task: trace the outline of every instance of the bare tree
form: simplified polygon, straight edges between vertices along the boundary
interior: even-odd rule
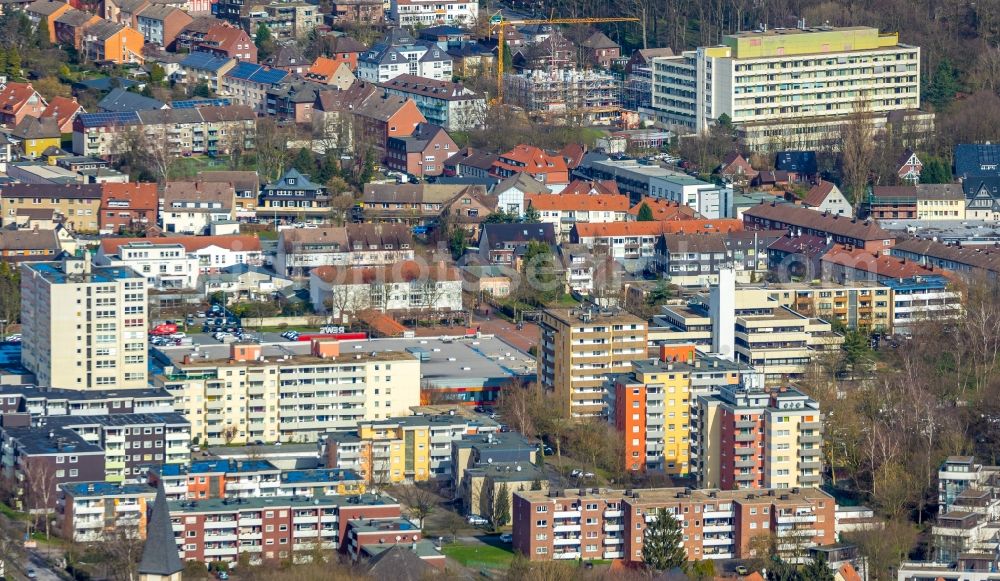
[[[137,581],[139,577],[137,567],[143,551],[144,541],[137,527],[129,527],[118,526],[105,531],[105,540],[99,545],[105,561],[108,576],[114,581]]]
[[[255,151],[258,171],[265,180],[272,180],[278,178],[285,168],[290,154],[288,147],[289,134],[287,130],[281,127],[270,117],[257,120]]]
[[[509,382],[501,387],[497,404],[498,409],[505,420],[515,431],[529,437],[535,435],[537,431],[534,419],[541,407],[541,394],[536,387],[522,385],[518,382]]]
[[[55,470],[52,465],[41,460],[29,462],[25,469],[24,493],[26,498],[26,508],[29,513],[40,516],[43,521],[46,539],[50,538],[50,521],[49,517],[54,504],[57,482]]]
[[[862,97],[855,101],[853,111],[849,119],[843,125],[841,129],[841,163],[844,182],[850,187],[856,216],[864,199],[867,186],[874,161],[874,142],[875,134],[869,102]]]
[[[417,521],[417,526],[422,529],[423,528],[425,519],[437,509],[439,498],[432,492],[416,484],[407,484],[398,486],[392,488],[390,493],[406,507],[407,514]]]
[[[234,425],[229,425],[222,429],[221,435],[224,441],[227,446],[231,445],[236,439],[239,433],[238,427]]]

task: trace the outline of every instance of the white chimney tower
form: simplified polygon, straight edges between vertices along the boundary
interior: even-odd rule
[[[730,265],[719,270],[719,284],[710,290],[710,316],[712,324],[712,351],[729,360],[734,360],[735,332],[735,271]]]

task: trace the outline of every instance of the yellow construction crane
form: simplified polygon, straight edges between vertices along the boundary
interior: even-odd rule
[[[498,11],[489,19],[490,33],[496,33],[498,42],[497,63],[497,91],[494,103],[503,104],[504,51],[508,49],[505,44],[505,31],[507,27],[540,24],[590,24],[614,22],[639,22],[640,18],[630,17],[590,18],[560,18],[538,19],[514,19],[510,20],[504,19],[502,13]]]

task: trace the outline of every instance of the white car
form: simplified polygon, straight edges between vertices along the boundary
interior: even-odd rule
[[[169,336],[170,339],[179,339],[186,338],[187,336],[185,332],[177,332],[170,335]]]
[[[570,476],[575,478],[578,477],[582,476],[584,474],[583,470],[579,469],[575,469],[571,471]]]
[[[501,535],[500,536],[500,541],[503,543],[512,543],[512,534],[510,533],[505,533]]]
[[[467,522],[471,525],[477,526],[481,526],[488,525],[489,521],[485,518],[481,516],[477,515],[468,515]]]

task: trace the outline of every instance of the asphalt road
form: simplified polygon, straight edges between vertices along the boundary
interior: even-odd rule
[[[29,569],[34,569],[36,576],[36,581],[62,581],[62,579],[47,563],[42,557],[32,551],[28,553],[28,557],[21,568],[23,573],[26,575]]]

